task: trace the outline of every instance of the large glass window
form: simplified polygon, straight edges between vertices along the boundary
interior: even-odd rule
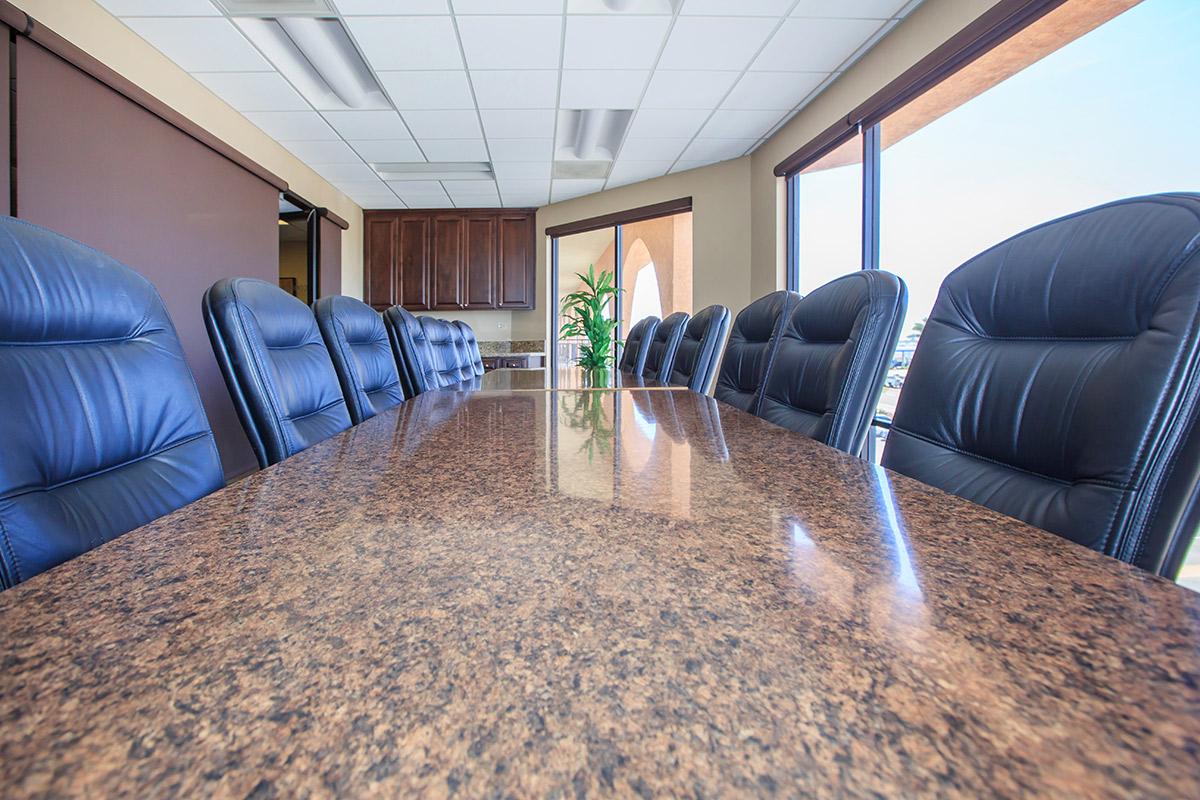
[[[805,294],[831,280],[863,267],[861,255],[862,218],[862,137],[856,136],[790,178],[795,184],[791,195],[795,204],[798,281],[799,291]]]
[[[915,346],[944,276],[971,257],[1032,225],[1115,199],[1158,192],[1200,190],[1200,162],[1193,133],[1200,128],[1200,104],[1195,102],[1200,65],[1200,3],[1190,0],[1118,0],[1104,3],[1070,0],[883,120],[869,135],[878,136],[881,148],[865,172],[879,174],[879,266],[902,276],[909,288],[909,314],[886,380],[878,412],[886,418],[894,411]],[[863,200],[868,194],[860,169],[843,180],[853,184],[852,198],[840,182],[837,190],[820,189],[803,170],[797,177],[791,214],[799,246],[799,289],[805,293],[862,260],[863,236],[848,233],[861,230]],[[1200,551],[1195,547],[1178,580],[1200,590]],[[874,454],[879,456],[887,429],[878,426]]]

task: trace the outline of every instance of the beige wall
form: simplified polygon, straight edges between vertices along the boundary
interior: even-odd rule
[[[350,229],[342,233],[342,293],[362,297],[362,210],[348,198],[171,61],[91,0],[14,0],[13,4],[49,28],[286,181],[295,193],[318,206],[326,207],[350,222]]]
[[[751,269],[751,294],[756,297],[785,286],[784,215],[786,199],[782,180],[773,175],[774,166],[834,123],[994,5],[998,0],[926,0],[913,13],[751,155],[752,212]]]
[[[698,169],[673,174],[546,206],[537,211],[537,227],[539,242],[537,265],[538,309],[531,312],[512,312],[514,338],[542,338],[548,335],[548,309],[553,306],[547,274],[548,248],[544,245],[546,228],[573,221],[689,196],[693,198],[693,308],[702,308],[716,302],[738,310],[752,300],[750,284],[750,159],[746,157]]]

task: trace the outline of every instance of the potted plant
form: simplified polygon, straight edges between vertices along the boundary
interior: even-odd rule
[[[564,319],[560,331],[560,336],[584,337],[588,342],[580,347],[579,366],[588,372],[593,381],[607,381],[606,372],[613,362],[615,345],[619,343],[614,336],[617,325],[616,320],[607,318],[605,314],[610,300],[617,298],[622,290],[613,285],[613,274],[605,270],[595,275],[594,265],[590,265],[587,274],[576,274],[585,287],[562,298],[562,312]]]

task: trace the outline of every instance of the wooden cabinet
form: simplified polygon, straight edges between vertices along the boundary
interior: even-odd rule
[[[533,210],[501,210],[371,211],[364,213],[364,284],[367,303],[380,311],[397,303],[413,311],[495,309],[512,310],[533,309],[536,304],[535,269],[535,218]]]

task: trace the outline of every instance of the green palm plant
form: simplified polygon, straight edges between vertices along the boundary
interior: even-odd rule
[[[588,370],[604,370],[612,364],[615,346],[620,343],[614,336],[617,325],[616,319],[607,319],[604,314],[610,300],[618,297],[623,290],[613,285],[613,274],[602,270],[597,277],[593,265],[589,265],[587,274],[576,273],[585,288],[562,298],[562,312],[564,319],[560,329],[560,337],[585,337],[588,344],[581,345],[579,365]]]

